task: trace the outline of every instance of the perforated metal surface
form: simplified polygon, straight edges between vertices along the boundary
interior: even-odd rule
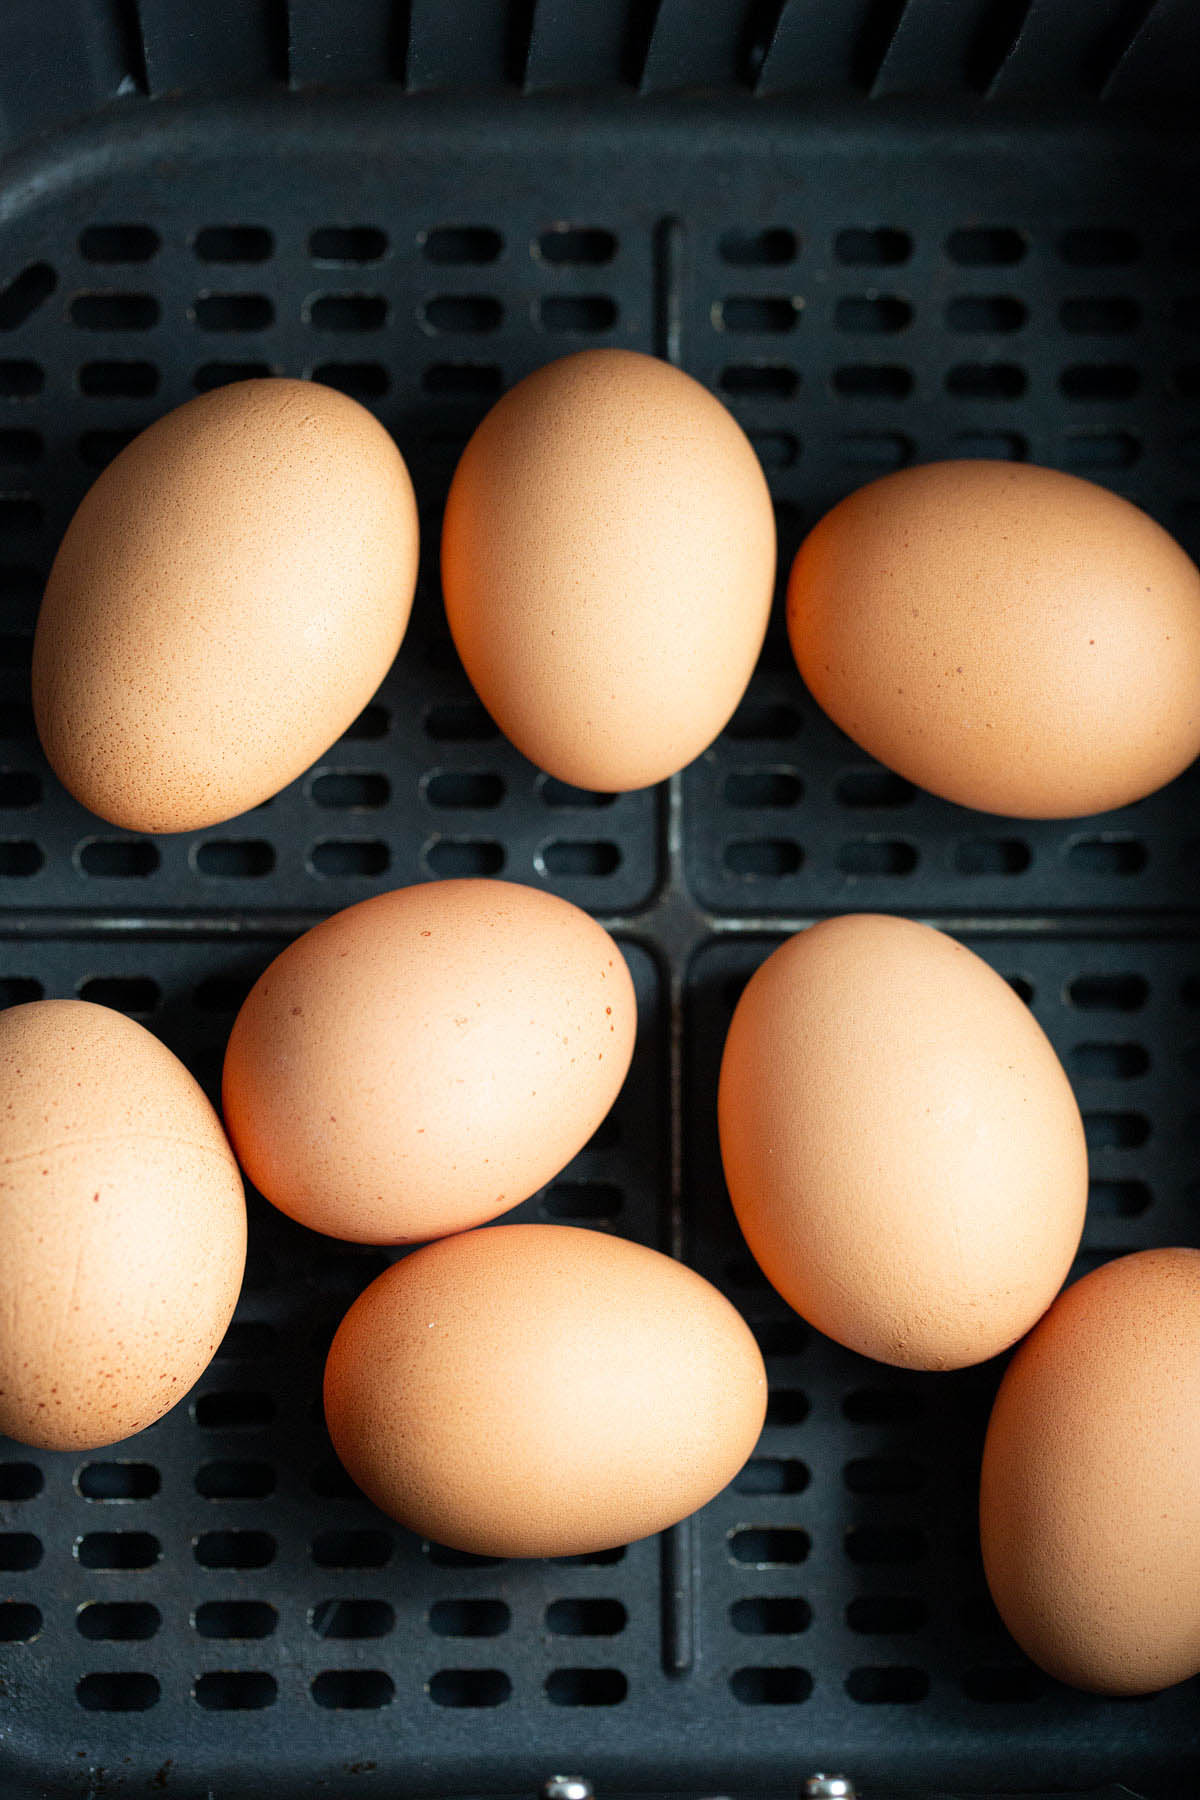
[[[120,119],[31,155],[0,195],[0,998],[81,992],[143,1015],[211,1086],[240,993],[307,918],[412,878],[479,871],[550,885],[616,924],[639,983],[640,1059],[610,1128],[530,1210],[680,1248],[746,1309],[768,1353],[774,1397],[761,1449],[739,1482],[682,1531],[592,1563],[490,1565],[423,1546],[383,1520],[337,1474],[316,1410],[321,1355],[337,1316],[382,1258],[318,1243],[256,1203],[250,1279],[230,1341],[189,1405],[131,1444],[84,1459],[0,1451],[0,1770],[17,1794],[118,1788],[195,1794],[518,1791],[565,1765],[622,1791],[789,1789],[822,1764],[879,1784],[1009,1788],[1179,1780],[1200,1761],[1196,1684],[1136,1705],[1076,1697],[1030,1671],[983,1604],[973,1524],[974,1467],[996,1371],[902,1378],[810,1335],[746,1269],[717,1172],[711,1096],[733,992],[780,930],[853,905],[892,908],[954,924],[1003,971],[1027,982],[1088,1112],[1096,1178],[1086,1255],[1195,1238],[1200,994],[1196,775],[1113,819],[1034,827],[981,818],[912,792],[867,761],[811,707],[776,629],[739,717],[673,791],[604,800],[547,784],[491,730],[455,661],[436,607],[436,521],[457,450],[494,394],[539,362],[581,343],[623,343],[671,355],[722,392],[755,438],[780,505],[784,570],[801,530],[838,496],[885,466],[946,454],[1023,454],[1109,480],[1196,544],[1200,514],[1197,151],[1188,137],[1119,123],[909,119],[899,107],[872,120],[775,108],[374,101],[160,107],[137,132]],[[53,546],[86,483],[129,433],[200,387],[262,369],[334,379],[375,407],[407,453],[422,500],[427,561],[414,627],[376,703],[312,774],[248,818],[195,838],[142,841],[97,825],[57,789],[29,732],[27,642]],[[682,1171],[673,1166],[670,1095],[681,1096]]]

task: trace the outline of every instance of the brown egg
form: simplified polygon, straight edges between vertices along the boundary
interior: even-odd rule
[[[590,350],[563,358],[531,374],[496,404],[473,435],[459,463],[447,502],[442,541],[442,574],[449,625],[470,679],[498,725],[526,756],[562,781],[605,791],[641,788],[677,772],[708,746],[725,725],[745,690],[763,643],[775,577],[775,525],[766,481],[748,439],[726,409],[693,378],[655,358],[624,350]]]
[[[719,1083],[720,1139],[726,1179],[741,1229],[764,1274],[794,1309],[829,1336],[869,1357],[908,1368],[947,1369],[977,1363],[1006,1348],[1032,1326],[1062,1286],[1080,1240],[1088,1188],[1083,1124],[1067,1078],[1040,1026],[1002,978],[972,952],[937,930],[895,917],[851,915],[825,921],[787,940],[755,973],[738,1003],[726,1041]]]
[[[1088,1690],[1117,1695],[1147,1694],[1200,1673],[1200,1251],[1162,1248],[1126,1256],[1102,1266],[1063,1293],[1013,1358],[995,1401],[983,1457],[980,1508],[982,1550],[991,1593],[1008,1628],[1030,1657],[1056,1678]]]
[[[325,1412],[334,1447],[351,1476],[383,1510],[420,1534],[454,1548],[491,1556],[554,1556],[603,1550],[660,1531],[706,1503],[737,1473],[758,1440],[768,1391],[763,1361],[749,1328],[726,1299],[695,1272],[654,1250],[599,1233],[563,1226],[517,1225],[460,1235],[422,1249],[381,1274],[354,1303],[334,1338],[325,1371]]]
[[[900,775],[938,795],[984,811],[1034,819],[1093,814],[1133,802],[1174,778],[1200,753],[1200,573],[1174,540],[1137,507],[1095,484],[1047,469],[1004,462],[964,461],[932,464],[883,477],[842,501],[809,534],[792,565],[787,622],[799,670],[818,703],[853,740]]]
[[[580,1150],[608,1113],[628,1071],[636,1030],[636,1001],[627,965],[609,934],[579,908],[546,892],[504,882],[468,879],[418,885],[366,900],[321,923],[283,951],[254,986],[235,1022],[224,1065],[223,1098],[226,1123],[244,1170],[268,1200],[305,1225],[340,1238],[375,1243],[407,1243],[478,1225],[528,1198]]]
[[[43,1449],[90,1449],[111,1443],[149,1426],[182,1398],[207,1366],[228,1325],[239,1294],[246,1252],[246,1217],[241,1178],[214,1109],[183,1065],[140,1024],[104,1007],[77,1001],[39,1001],[0,1012],[0,1434]]]
[[[405,632],[416,582],[418,519],[407,469],[388,433],[354,400],[317,384],[283,379],[245,381],[205,394],[170,412],[136,438],[95,481],[69,525],[47,583],[33,649],[33,697],[39,735],[53,770],[77,799],[106,821],[138,831],[179,832],[209,826],[257,806],[299,775],[346,730],[385,676]]]

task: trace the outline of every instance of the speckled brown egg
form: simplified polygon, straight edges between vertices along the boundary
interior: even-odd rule
[[[799,670],[818,703],[853,740],[898,774],[936,794],[983,811],[1034,819],[1094,814],[1135,801],[1177,776],[1200,753],[1200,572],[1168,533],[1131,503],[1086,480],[1035,466],[989,461],[932,463],[881,478],[841,502],[809,533],[794,562],[788,592],[788,626]]]
[[[897,917],[850,915],[825,921],[789,939],[755,972],[737,1005],[725,1045],[719,1083],[719,1137],[728,1187],[745,1240],[768,1279],[795,1310],[832,1338],[883,1363],[946,1370],[982,1361],[1009,1346],[1040,1318],[1065,1279],[1081,1237],[1087,1193],[1087,1158],[1081,1117],[1065,1073],[1042,1029],[1004,980],[974,953],[942,932]]]
[[[1004,1622],[1027,1654],[1053,1676],[1087,1690],[1116,1695],[1147,1694],[1200,1673],[1200,1251],[1160,1248],[1116,1259],[1080,1280],[1061,1295],[1012,1360],[995,1401],[984,1452],[980,1502],[981,1539],[987,1579]]]
[[[611,1108],[629,1067],[636,1031],[636,1003],[629,970],[613,938],[581,909],[547,892],[501,881],[466,879],[413,886],[360,902],[315,927],[285,950],[261,976],[236,1019],[225,1061],[222,1102],[232,1141],[247,1175],[270,1201],[301,1223],[339,1238],[377,1243],[412,1242],[477,1225],[520,1203],[556,1174],[587,1141]]]
[[[246,1216],[241,1177],[215,1111],[180,1061],[143,1027],[122,1014],[86,1002],[49,1000],[20,1005],[0,1013],[0,1432],[41,1449],[92,1449],[124,1438],[153,1423],[181,1399],[207,1366],[229,1323],[240,1289],[246,1252]]]
[[[459,463],[447,501],[442,542],[442,576],[449,624],[470,680],[501,729],[528,758],[563,781],[604,792],[640,788],[677,772],[708,746],[726,724],[746,687],[763,643],[773,588],[776,555],[774,517],[765,480],[749,440],[724,406],[692,377],[650,356],[623,350],[590,350],[555,361],[523,380],[496,404],[473,435]]]
[[[654,1250],[614,1237],[570,1227],[516,1225],[465,1234],[423,1248],[379,1276],[352,1306],[334,1338],[325,1372],[324,1407],[334,1447],[351,1476],[383,1510],[420,1534],[453,1548],[491,1556],[553,1556],[601,1551],[662,1530],[706,1503],[736,1474],[754,1447],[764,1421],[767,1387],[762,1358],[749,1328],[728,1301],[697,1273]]]
[[[278,379],[239,382],[190,400],[139,434],[96,480],[71,521],[52,568],[39,617],[33,653],[33,698],[39,736],[55,773],[79,801],[112,824],[140,831],[179,832],[210,826],[257,806],[298,776],[343,733],[371,697],[395,657],[408,622],[417,570],[418,528],[414,496],[404,461],[387,432],[360,404],[315,383]]]

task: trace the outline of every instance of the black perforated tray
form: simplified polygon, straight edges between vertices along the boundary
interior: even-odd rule
[[[797,1792],[806,1774],[832,1765],[867,1789],[1083,1789],[1123,1778],[1142,1791],[1192,1792],[1200,1765],[1197,1682],[1141,1703],[1097,1701],[1044,1680],[1009,1643],[985,1597],[973,1523],[977,1456],[997,1368],[929,1378],[873,1367],[808,1332],[747,1264],[720,1180],[713,1121],[716,1062],[735,993],[780,935],[824,913],[870,906],[934,919],[962,935],[1020,988],[1064,1055],[1086,1115],[1095,1175],[1084,1263],[1147,1244],[1196,1241],[1200,1121],[1200,775],[1107,819],[1035,826],[974,815],[915,792],[865,759],[808,702],[776,628],[744,705],[716,746],[668,789],[612,800],[547,782],[498,737],[464,682],[438,611],[435,550],[440,506],[458,448],[495,394],[548,357],[588,343],[622,343],[671,356],[723,394],[756,441],[778,499],[784,572],[803,528],[849,487],[908,460],[967,454],[1029,457],[1105,480],[1200,543],[1200,157],[1192,135],[1115,108],[744,99],[429,97],[384,92],[138,102],[9,158],[0,179],[0,998],[85,994],[143,1017],[212,1088],[238,999],[280,945],[319,915],[393,884],[477,871],[550,886],[611,923],[635,971],[641,1019],[635,1074],[593,1146],[522,1214],[613,1228],[686,1255],[730,1293],[756,1327],[772,1374],[771,1410],[760,1451],[732,1488],[676,1533],[593,1559],[495,1564],[424,1545],[379,1516],[338,1473],[319,1417],[319,1367],[336,1318],[385,1256],[316,1241],[253,1199],[250,1275],[230,1338],[188,1404],[135,1441],[87,1458],[0,1448],[0,1785],[6,1794],[384,1795],[529,1791],[560,1766],[621,1792]],[[362,397],[397,435],[421,492],[426,550],[419,604],[398,664],[354,730],[304,780],[241,821],[192,837],[146,840],[109,830],[63,796],[41,760],[28,713],[28,640],[52,549],[86,483],[134,431],[202,386],[263,371],[318,376]]]

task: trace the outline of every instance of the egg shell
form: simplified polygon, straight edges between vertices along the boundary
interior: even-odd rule
[[[179,1401],[206,1368],[229,1324],[240,1290],[246,1254],[246,1215],[241,1177],[215,1111],[192,1076],[169,1050],[138,1023],[107,1008],[80,1001],[47,999],[0,1012],[0,1432],[41,1449],[91,1449],[120,1440],[150,1425]]]
[[[1096,813],[1130,803],[1172,780],[1200,753],[1200,573],[1170,535],[1130,502],[1086,480],[1036,466],[988,461],[933,463],[882,477],[840,502],[808,535],[795,559],[788,589],[788,629],[800,673],[819,704],[856,743],[916,785],[968,807],[1020,818],[1059,818]]]
[[[566,782],[605,792],[643,787],[673,774],[702,752],[724,727],[745,690],[762,645],[772,598],[776,557],[774,516],[764,475],[745,433],[719,401],[691,377],[652,357],[625,350],[592,350],[559,359],[519,382],[485,417],[463,453],[449,493],[442,536],[442,576],[448,620],[463,664],[483,703],[514,744],[537,765]]]
[[[402,457],[384,428],[358,402],[320,384],[270,378],[237,383],[195,398],[147,427],[98,477],[73,517],[53,565],[40,612],[33,651],[33,699],[38,732],[54,772],[81,803],[112,824],[139,831],[178,832],[210,826],[257,806],[298,776],[344,732],[373,694],[395,657],[408,622],[417,571],[418,523],[412,487]]]
[[[566,1226],[515,1225],[468,1233],[425,1247],[381,1274],[351,1307],[332,1343],[323,1384],[326,1416],[334,1447],[351,1476],[384,1511],[424,1536],[457,1549],[493,1556],[554,1556],[602,1550],[660,1531],[706,1503],[735,1475],[754,1447],[764,1422],[767,1386],[762,1357],[748,1327],[727,1299],[695,1272],[652,1249],[614,1237]]]
[[[1081,1116],[1066,1075],[1041,1027],[1003,979],[969,949],[932,928],[892,916],[848,915],[820,923],[786,941],[754,974],[737,1005],[724,1049],[719,1088],[720,1141],[727,1184],[742,1232],[765,1275],[793,1308],[830,1337],[882,1363],[945,1370],[979,1362],[1009,1346],[1041,1316],[1067,1275],[1081,1236],[1087,1193],[1087,1157]]]
[[[262,974],[236,1019],[224,1062],[223,1099],[226,1123],[244,1170],[264,1195],[293,1219],[338,1238],[375,1243],[414,1242],[482,1223],[528,1198],[580,1150],[608,1113],[628,1071],[636,1033],[636,1000],[626,962],[609,934],[578,907],[544,891],[493,880],[467,879],[418,885],[368,899],[321,923],[285,950]]]
[[[1015,1355],[1005,1375],[992,1412],[983,1458],[980,1505],[982,1551],[989,1586],[1004,1622],[1027,1654],[1052,1676],[1090,1691],[1116,1695],[1147,1694],[1200,1673],[1200,1251],[1158,1248],[1122,1257],[1088,1274],[1063,1293]]]

